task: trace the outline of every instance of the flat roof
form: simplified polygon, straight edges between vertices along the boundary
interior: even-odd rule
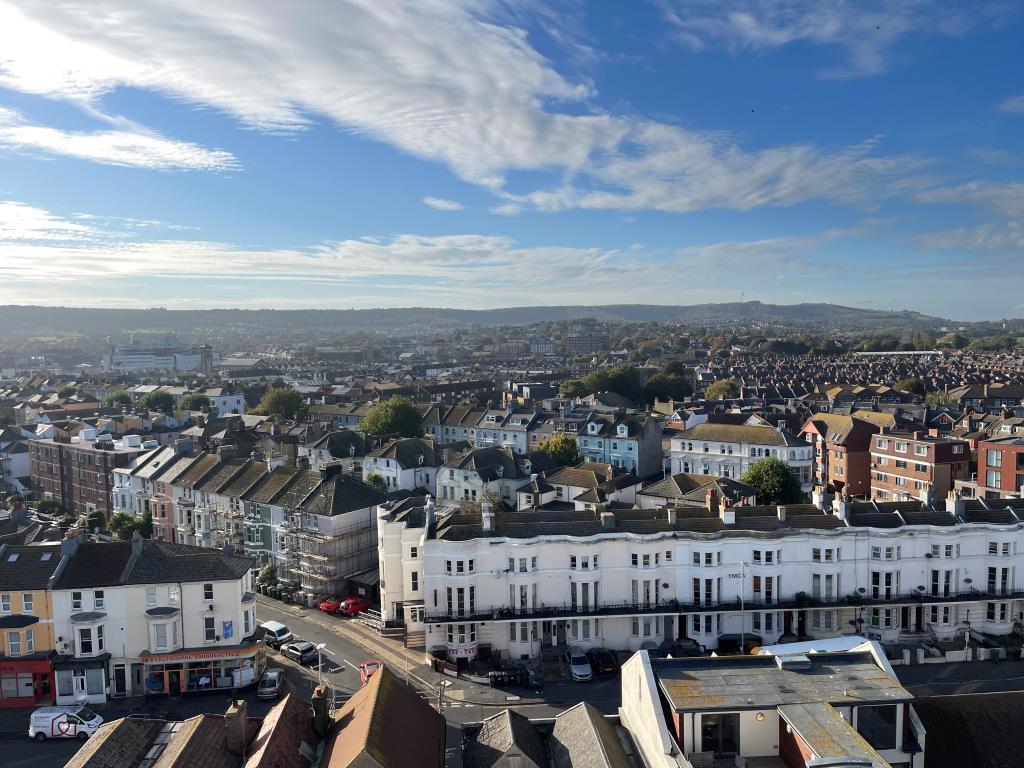
[[[872,768],[889,768],[890,764],[828,703],[801,703],[784,705],[778,708],[780,715],[815,753],[820,759],[857,758],[870,761]]]
[[[824,703],[855,706],[872,703],[911,701],[914,697],[895,679],[878,666],[869,651],[803,655],[804,664],[780,667],[779,662],[787,657],[761,656],[745,656],[651,660],[652,669],[665,696],[676,711],[741,710],[779,707],[787,704]]]

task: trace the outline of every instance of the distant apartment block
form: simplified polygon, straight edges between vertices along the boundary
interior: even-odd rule
[[[565,353],[570,356],[591,354],[608,350],[609,346],[609,337],[607,334],[595,333],[586,333],[582,334],[573,334],[565,337]]]
[[[988,499],[1020,492],[1024,485],[1024,435],[1012,435],[983,441],[978,443],[978,466],[977,481],[979,485],[984,485],[984,494]]]
[[[104,351],[101,358],[101,366],[102,370],[145,371],[163,370],[168,371],[195,371],[212,374],[214,367],[219,364],[219,357],[209,345],[198,347],[182,347],[170,345],[144,346],[135,342],[124,346],[108,346]]]
[[[970,445],[965,441],[918,432],[910,433],[884,432],[874,435],[871,452],[871,498],[886,501],[942,499],[953,489],[954,481],[968,479],[970,475]]]

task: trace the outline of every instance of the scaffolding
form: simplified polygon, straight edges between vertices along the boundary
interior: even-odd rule
[[[282,551],[287,578],[305,591],[320,594],[335,594],[344,592],[347,587],[345,575],[367,569],[377,564],[377,549],[375,521],[371,516],[325,532],[319,528],[320,516],[298,511],[281,524],[285,547]]]

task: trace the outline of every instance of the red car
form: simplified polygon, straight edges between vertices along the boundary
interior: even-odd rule
[[[342,596],[332,596],[324,599],[319,605],[320,610],[330,613],[334,613],[338,612],[339,608],[343,601]]]
[[[375,660],[368,660],[360,663],[359,668],[361,681],[364,686],[372,676],[382,666],[382,662]]]
[[[366,610],[371,607],[371,602],[364,598],[350,596],[340,603],[337,609],[338,614],[349,616],[354,616]]]

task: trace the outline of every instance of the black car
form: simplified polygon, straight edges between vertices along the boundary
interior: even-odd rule
[[[586,655],[596,675],[601,676],[608,676],[617,674],[619,671],[619,666],[614,654],[605,649],[599,648],[589,650]]]
[[[283,645],[280,650],[283,655],[301,664],[311,663],[315,661],[318,657],[316,646],[307,641],[298,641]]]

